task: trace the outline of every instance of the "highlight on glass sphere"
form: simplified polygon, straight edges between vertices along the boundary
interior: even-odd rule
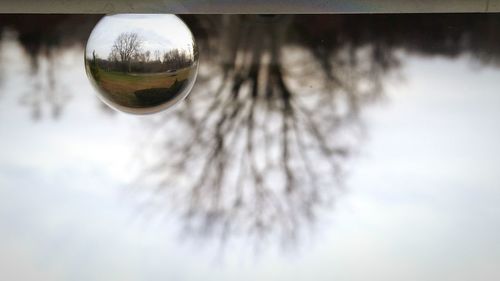
[[[170,107],[186,97],[190,91],[195,81],[198,68],[198,50],[194,37],[185,23],[175,15],[163,14],[118,14],[106,16],[100,20],[91,33],[86,46],[85,55],[85,63],[87,75],[98,92],[99,96],[106,104],[115,109],[132,114],[146,114],[155,113]]]

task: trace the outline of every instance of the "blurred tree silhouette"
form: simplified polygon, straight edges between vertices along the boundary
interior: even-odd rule
[[[466,53],[484,63],[497,63],[499,48],[489,49],[497,39],[485,38],[480,30],[488,30],[499,22],[499,16],[445,15],[285,16],[232,16],[186,17],[199,38],[202,62],[197,86],[184,105],[161,121],[159,138],[163,153],[156,157],[156,164],[150,171],[158,181],[158,192],[179,201],[174,208],[183,214],[187,231],[196,235],[219,237],[223,242],[234,234],[249,236],[259,241],[276,234],[286,243],[295,241],[307,225],[316,221],[318,212],[324,207],[331,207],[342,186],[343,167],[362,139],[363,131],[360,113],[364,106],[383,96],[383,82],[385,77],[400,67],[397,50],[426,55],[438,55],[452,57]],[[173,123],[183,126],[176,137],[172,135]]]
[[[312,45],[305,44],[300,33],[295,33],[297,22],[293,16],[218,16],[200,18],[198,25],[208,36],[199,40],[203,65],[197,86],[184,105],[161,121],[163,154],[157,157],[156,166],[149,172],[159,177],[158,185],[166,196],[185,199],[176,208],[184,214],[187,231],[219,237],[224,241],[234,233],[244,234],[260,240],[277,233],[284,242],[292,242],[301,234],[301,226],[315,221],[317,212],[320,208],[332,205],[340,187],[344,162],[358,143],[362,132],[358,111],[367,103],[377,99],[382,94],[382,77],[397,64],[392,52],[377,56],[373,53],[384,51],[370,46],[359,50],[339,45],[336,52],[330,52],[330,47],[323,44],[324,33]],[[182,127],[178,136],[172,137],[172,123]]]
[[[69,101],[69,94],[62,89],[60,83],[57,78],[57,72],[61,70],[59,63],[58,57],[61,50],[75,46],[82,47],[94,25],[103,16],[99,15],[19,15],[5,14],[0,16],[0,32],[5,33],[10,30],[15,32],[19,41],[28,55],[31,65],[29,82],[31,89],[22,95],[20,103],[30,108],[33,120],[40,120],[43,116],[44,110],[47,110],[50,116],[56,119],[60,117],[65,104]],[[47,63],[46,68],[40,70],[40,63],[44,59]]]
[[[402,63],[397,54],[403,52],[427,56],[443,56],[451,58],[466,54],[481,64],[498,65],[500,54],[500,35],[495,30],[500,24],[500,15],[461,14],[429,15],[410,15],[302,15],[298,16],[210,15],[182,16],[195,35],[200,49],[201,66],[197,83],[187,101],[154,123],[155,132],[153,162],[142,180],[157,183],[156,198],[167,198],[174,211],[182,214],[189,233],[219,237],[223,242],[233,235],[249,236],[260,240],[276,234],[286,242],[294,241],[307,226],[315,221],[320,208],[331,206],[341,189],[345,163],[362,140],[363,128],[360,114],[364,106],[383,97],[384,78],[398,70]],[[39,54],[76,42],[84,43],[98,16],[9,16],[1,15],[0,26],[12,26],[18,31],[20,41],[32,57],[34,69]],[[80,32],[67,28],[67,22],[79,23]],[[151,54],[153,61],[160,61],[161,53]]]

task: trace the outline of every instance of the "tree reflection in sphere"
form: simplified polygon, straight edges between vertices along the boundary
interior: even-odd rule
[[[170,107],[187,96],[191,89],[196,78],[198,66],[198,50],[193,36],[186,24],[175,15],[155,14],[117,14],[103,17],[94,28],[87,42],[85,53],[85,62],[87,74],[102,100],[111,107],[124,112],[136,114],[145,114],[154,113]]]

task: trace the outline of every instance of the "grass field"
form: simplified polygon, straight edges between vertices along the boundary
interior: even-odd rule
[[[153,74],[131,74],[104,70],[99,68],[97,72],[98,81],[96,81],[105,91],[105,96],[109,99],[121,105],[132,107],[141,107],[150,106],[164,102],[174,98],[176,93],[188,78],[192,69],[186,68],[180,70],[176,72]]]

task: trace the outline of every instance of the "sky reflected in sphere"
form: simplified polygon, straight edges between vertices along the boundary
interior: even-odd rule
[[[194,38],[186,24],[174,15],[119,14],[104,17],[95,27],[88,40],[85,53],[85,62],[87,75],[98,92],[100,98],[108,105],[113,108],[124,112],[136,114],[148,114],[158,112],[172,106],[187,96],[192,88],[197,74],[198,62],[198,51]]]

